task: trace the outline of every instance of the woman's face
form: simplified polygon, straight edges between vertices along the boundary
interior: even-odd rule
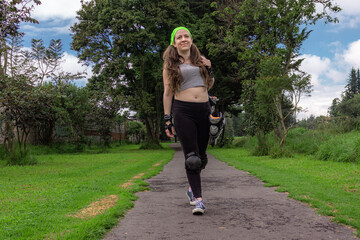
[[[191,37],[188,31],[184,30],[185,29],[180,29],[180,30],[176,32],[173,45],[178,49],[178,50],[183,51],[189,50],[193,42]]]

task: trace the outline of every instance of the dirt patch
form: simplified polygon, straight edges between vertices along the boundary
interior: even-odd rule
[[[143,173],[139,173],[139,174],[133,177],[133,179],[141,179],[141,177],[145,174]]]
[[[118,196],[116,195],[110,195],[92,203],[87,207],[81,210],[73,215],[69,215],[72,217],[81,218],[83,219],[86,218],[90,218],[103,213],[108,209],[116,205],[118,200]]]
[[[162,163],[157,163],[151,166],[155,167],[162,165],[160,164]]]
[[[128,182],[127,182],[121,185],[121,187],[125,188],[129,188],[131,186],[135,184],[131,181],[130,181]]]

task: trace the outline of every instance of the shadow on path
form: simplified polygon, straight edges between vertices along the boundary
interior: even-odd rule
[[[203,195],[207,210],[203,216],[195,216],[191,214],[192,206],[190,206],[185,194],[186,189],[188,185],[185,173],[183,154],[178,144],[172,144],[176,151],[172,161],[168,163],[160,174],[148,180],[152,191],[136,193],[139,197],[134,206],[114,229],[105,236],[104,240],[127,239],[133,240],[162,239],[171,239],[192,240],[196,239],[217,240],[240,239],[244,240],[265,239],[302,239],[306,240],[335,239],[348,240],[357,239],[351,229],[333,222],[327,217],[318,215],[304,204],[289,198],[285,193],[275,192],[273,188],[266,188],[261,181],[245,172],[233,168],[209,155],[209,163],[202,173]]]

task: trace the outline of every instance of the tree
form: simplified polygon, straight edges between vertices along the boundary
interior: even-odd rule
[[[345,86],[344,99],[345,101],[351,99],[357,94],[359,93],[359,91],[358,84],[359,86],[358,77],[359,79],[358,74],[359,70],[358,68],[358,72],[354,69],[356,68],[352,68],[347,81],[347,85]]]
[[[11,74],[10,70],[12,71],[13,67],[12,63],[13,63],[14,54],[13,54],[16,50],[9,44],[9,40],[13,42],[18,40],[23,34],[23,33],[19,31],[19,27],[20,23],[25,22],[38,23],[38,21],[30,16],[30,14],[34,6],[33,4],[39,5],[42,2],[38,0],[12,0],[10,1],[6,0],[1,2],[0,7],[0,82],[2,83],[0,86],[1,91],[5,86],[6,81],[9,80],[8,74]],[[13,135],[11,123],[6,119],[8,118],[2,115],[2,119],[4,119],[3,129],[4,139],[4,145],[8,152],[12,148],[14,136]]]
[[[258,141],[258,149],[259,155],[267,155],[269,150],[266,141],[266,134],[273,130],[276,125],[276,116],[274,108],[272,104],[267,104],[271,102],[271,98],[266,99],[267,95],[263,95],[262,101],[266,102],[257,101],[256,88],[256,82],[253,80],[244,81],[244,88],[242,98],[245,122],[244,120],[245,130],[248,134],[252,136],[256,136]]]
[[[32,128],[38,127],[42,122],[46,121],[50,118],[54,118],[55,114],[53,111],[53,106],[56,99],[56,92],[52,86],[53,85],[38,86],[34,86],[30,80],[25,75],[16,75],[16,77],[8,78],[2,81],[3,88],[0,94],[0,102],[3,109],[2,115],[4,120],[9,123],[6,127],[9,127],[8,131],[13,132],[13,129],[15,129],[20,154],[21,158],[27,150],[27,139]],[[5,148],[8,153],[11,153],[13,144],[11,140],[5,143]]]
[[[121,145],[122,138],[122,134],[124,134],[125,136],[126,131],[126,127],[127,121],[129,117],[130,114],[129,111],[124,111],[120,110],[116,116],[115,119],[115,124],[116,122],[120,135],[119,142]]]
[[[77,142],[81,141],[84,137],[84,131],[88,119],[89,113],[92,109],[90,98],[90,92],[87,87],[81,88],[71,84],[62,87],[58,87],[60,94],[54,106],[56,114],[56,120],[55,124],[66,127],[69,136]]]
[[[344,100],[340,103],[339,103],[337,108],[339,112],[340,112],[342,116],[347,116],[353,118],[358,118],[360,115],[360,94],[356,94],[353,98],[349,99],[344,101]]]
[[[130,139],[136,144],[140,144],[140,143],[142,139],[145,134],[145,126],[140,122],[134,121],[131,121],[127,122],[127,134]]]
[[[300,109],[298,106],[300,99],[302,95],[309,95],[311,91],[310,76],[303,73],[299,74],[291,74],[293,75],[284,74],[283,70],[282,59],[279,57],[270,57],[265,59],[261,62],[260,69],[260,75],[256,81],[256,89],[257,103],[261,105],[273,105],[272,109],[276,109],[276,116],[280,124],[279,134],[274,134],[279,137],[280,146],[282,146],[286,139],[289,129],[295,125],[296,114]],[[287,100],[291,104],[286,104]],[[287,109],[283,108],[287,105]]]
[[[57,100],[65,97],[69,89],[72,81],[83,77],[81,73],[72,74],[72,73],[62,71],[60,68],[60,64],[64,61],[63,56],[62,43],[60,39],[57,40],[51,39],[48,47],[44,46],[43,40],[32,39],[32,44],[31,51],[24,51],[23,54],[24,64],[20,69],[24,70],[30,73],[27,77],[32,81],[35,86],[46,86],[54,89],[53,97],[55,101],[51,101],[52,105],[49,105],[43,109],[47,109],[48,117],[39,122],[37,128],[37,137],[39,142],[43,144],[49,145],[53,142],[54,134],[53,134],[56,123],[59,120],[64,121],[67,117],[75,115],[72,113],[67,113],[66,106],[60,104],[64,103],[64,101]],[[71,133],[74,133],[72,126],[77,125],[76,123],[71,124],[71,118],[66,120]],[[81,100],[77,104],[81,105]]]
[[[231,31],[227,31],[225,37],[228,41],[242,50],[238,55],[237,59],[242,62],[244,61],[247,68],[243,67],[244,73],[253,73],[247,75],[250,82],[257,79],[255,83],[249,85],[257,86],[253,90],[256,97],[247,94],[243,95],[242,101],[244,108],[250,110],[253,106],[257,106],[265,111],[255,111],[255,116],[249,119],[260,122],[249,125],[256,125],[260,127],[259,131],[267,132],[273,121],[273,128],[278,126],[275,121],[279,121],[282,131],[280,143],[282,145],[286,138],[286,126],[284,123],[286,116],[290,116],[300,110],[297,105],[302,93],[308,94],[310,89],[310,83],[309,78],[306,74],[299,71],[299,67],[303,59],[298,58],[301,45],[305,39],[307,39],[311,31],[306,29],[309,24],[314,24],[321,19],[325,19],[329,22],[338,20],[329,15],[328,10],[335,12],[341,10],[330,0],[307,0],[301,1],[291,0],[287,1],[277,0],[273,1],[267,0],[262,1],[252,0],[245,0],[238,5],[239,11],[235,15],[233,21],[242,24],[237,24]],[[293,110],[286,113],[282,105],[289,101],[293,102]],[[265,109],[265,101],[260,101],[260,99],[266,99],[274,105]],[[316,4],[323,5],[323,12],[316,12]],[[272,68],[271,64],[275,64],[278,69]],[[271,119],[268,117],[273,115],[278,117]],[[265,114],[260,118],[261,113]],[[273,114],[268,114],[270,110]]]
[[[30,16],[30,14],[34,7],[33,3],[37,5],[41,4],[41,1],[37,0],[2,0],[0,6],[0,19],[1,23],[0,28],[0,73],[2,77],[8,72],[9,54],[10,48],[7,41],[13,37],[21,36],[24,34],[19,31],[19,27],[20,23],[25,22],[38,23],[38,21]]]
[[[55,71],[59,68],[63,54],[62,47],[62,43],[60,39],[56,40],[53,39],[51,40],[48,48],[45,47],[42,39],[32,39],[32,44],[30,55],[31,61],[34,65],[39,83],[38,84],[42,85],[46,79],[49,79],[56,76]]]
[[[207,13],[202,13],[202,18],[192,25],[195,29],[194,33],[197,45],[201,51],[211,59],[215,75],[215,86],[209,93],[219,98],[218,107],[223,112],[228,111],[235,115],[240,112],[240,108],[233,108],[233,106],[239,104],[240,97],[243,90],[243,81],[247,79],[255,79],[255,58],[249,57],[245,59],[238,58],[245,50],[244,46],[247,46],[248,36],[252,34],[252,28],[251,24],[255,24],[253,21],[243,22],[234,21],[236,15],[240,13],[241,1],[224,0],[226,1],[216,1],[207,6]],[[249,30],[246,34],[244,31],[240,38],[234,39],[227,34],[234,32],[240,25]],[[206,6],[201,0],[198,6]]]
[[[109,86],[103,86],[100,88],[94,88],[94,85],[90,84],[88,86],[91,106],[91,110],[87,114],[88,119],[87,120],[90,126],[95,127],[99,131],[103,145],[106,147],[110,147],[111,135],[111,129],[115,126],[117,118],[118,113],[123,105],[125,101],[123,97],[122,93],[117,93],[118,89],[114,89]],[[91,78],[93,79],[104,77],[102,75]],[[104,81],[94,81],[94,83],[100,83]]]
[[[159,146],[160,125],[162,121],[162,54],[169,43],[169,34],[175,26],[187,22],[192,18],[184,1],[151,1],[147,0],[133,1],[128,0],[122,1],[109,0],[107,1],[93,0],[88,2],[82,2],[82,8],[78,13],[78,22],[72,27],[73,37],[72,48],[77,51],[79,59],[93,66],[94,78],[89,81],[89,85],[93,85],[92,88],[100,92],[105,92],[109,98],[114,98],[121,93],[126,96],[127,103],[133,110],[137,111],[139,118],[145,123],[147,135],[147,141],[154,142]]]
[[[340,99],[338,98],[334,98],[331,105],[328,110],[328,112],[331,118],[332,117],[336,117],[340,116],[339,109],[338,107],[340,103]]]
[[[358,105],[360,90],[359,88],[360,84],[360,69],[358,69],[352,68],[350,72],[349,76],[347,80],[347,85],[345,86],[345,90],[342,95],[342,99],[337,98],[333,99],[332,104],[329,108],[329,110],[328,111],[331,117],[347,116],[352,118],[356,118],[359,116],[358,111]]]

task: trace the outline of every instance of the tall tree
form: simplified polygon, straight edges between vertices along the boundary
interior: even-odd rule
[[[328,21],[338,21],[329,15],[328,10],[336,12],[340,10],[331,0],[306,0],[302,1],[292,0],[287,1],[281,0],[266,0],[262,1],[252,0],[244,0],[240,4],[238,13],[234,17],[234,22],[243,23],[236,25],[232,31],[227,31],[225,37],[230,42],[244,49],[238,54],[237,59],[245,63],[248,68],[243,68],[244,73],[254,72],[251,77],[251,73],[244,77],[250,77],[249,81],[256,81],[258,86],[266,85],[266,88],[256,87],[254,94],[259,94],[270,97],[272,103],[274,103],[275,108],[270,108],[276,115],[283,131],[281,135],[286,137],[286,132],[283,121],[287,115],[282,107],[284,97],[293,102],[294,109],[288,113],[292,114],[299,110],[297,104],[300,97],[299,93],[309,94],[310,81],[307,75],[298,70],[302,60],[298,58],[301,45],[305,39],[307,39],[311,31],[307,29],[307,25],[314,24],[321,19]],[[269,65],[269,67],[278,67],[273,71],[268,71],[264,76],[264,69],[261,64],[266,63],[269,59],[279,59],[274,62],[274,66]],[[254,101],[260,100],[250,96],[250,99],[243,98],[242,102],[251,106],[259,106],[265,104],[265,102],[258,102],[254,105]],[[317,12],[316,4],[323,5],[323,12]],[[260,126],[268,126],[268,124],[257,124]],[[284,140],[282,136],[280,143],[283,144]],[[266,89],[267,93],[259,92]]]
[[[147,132],[147,141],[159,144],[159,140],[162,108],[162,54],[169,43],[169,35],[175,26],[189,22],[192,18],[184,1],[157,1],[143,0],[135,1],[127,0],[123,1],[109,0],[105,1],[93,0],[86,2],[82,1],[82,8],[78,13],[78,22],[72,27],[73,37],[72,48],[78,52],[78,57],[87,63],[93,65],[94,78],[90,79],[89,84],[100,91],[106,91],[110,88],[117,90],[108,92],[107,96],[114,99],[119,92],[124,93],[131,108],[137,111],[140,118],[145,124]]]
[[[328,112],[331,118],[332,117],[336,117],[340,116],[339,109],[338,107],[340,103],[341,102],[339,98],[334,98],[330,107],[329,106]]]
[[[347,81],[347,85],[345,86],[344,99],[345,101],[351,99],[357,94],[359,93],[359,91],[358,84],[359,86],[358,79],[358,74],[354,67],[352,68]]]
[[[0,6],[0,73],[3,77],[7,72],[8,74],[9,52],[11,49],[7,41],[13,37],[24,35],[19,30],[19,25],[24,22],[39,23],[36,19],[32,18],[30,14],[34,7],[34,4],[38,5],[42,2],[38,0],[2,0]]]
[[[277,129],[276,135],[279,139],[280,146],[282,146],[286,140],[289,129],[295,124],[296,114],[299,110],[299,102],[302,95],[309,95],[311,91],[310,76],[305,74],[283,74],[282,58],[273,56],[264,59],[260,65],[260,74],[256,81],[256,89],[257,103],[263,106],[267,106],[272,105],[276,116],[280,124],[280,128]],[[285,103],[290,102],[290,105]]]
[[[60,39],[54,40],[53,38],[50,42],[49,47],[45,47],[42,39],[32,39],[31,45],[32,45],[30,54],[32,62],[36,68],[36,72],[38,80],[40,85],[42,85],[46,79],[49,79],[57,75],[55,73],[59,68],[61,61],[63,57],[62,43]]]
[[[340,103],[339,104],[337,109],[339,110],[342,116],[347,116],[355,119],[359,117],[360,115],[360,94],[356,94],[353,98],[349,99],[344,101],[344,100]]]
[[[19,37],[23,36],[23,33],[19,31],[20,22],[21,23],[25,22],[38,23],[38,21],[31,17],[31,12],[34,8],[34,4],[37,5],[41,4],[41,1],[37,0],[2,0],[0,3],[0,83],[0,90],[2,91],[6,86],[7,81],[10,79],[8,74],[13,75],[13,66],[15,55],[16,50],[13,45],[9,44],[9,42],[17,42],[15,45],[18,45],[19,41],[18,41]],[[12,147],[14,138],[13,133],[13,129],[8,119],[4,116],[2,111],[1,116],[4,120],[5,119],[3,127],[4,141],[4,145],[7,150],[10,151]]]
[[[252,24],[256,24],[252,21],[242,22],[234,21],[236,15],[240,13],[240,9],[242,0],[223,0],[225,1],[207,2],[207,12],[202,14],[202,18],[195,23],[193,25],[196,42],[202,53],[207,54],[212,63],[215,74],[215,86],[209,93],[216,96],[220,99],[218,103],[219,107],[222,111],[229,111],[236,115],[239,111],[239,108],[233,108],[238,103],[243,89],[243,80],[253,78],[255,78],[254,58],[240,59],[239,57],[245,50],[244,46],[246,46],[250,35],[252,35]],[[235,31],[240,25],[248,30],[246,34],[244,31],[240,38],[234,39],[230,38],[228,34]],[[199,6],[206,6],[204,1],[200,1]]]

